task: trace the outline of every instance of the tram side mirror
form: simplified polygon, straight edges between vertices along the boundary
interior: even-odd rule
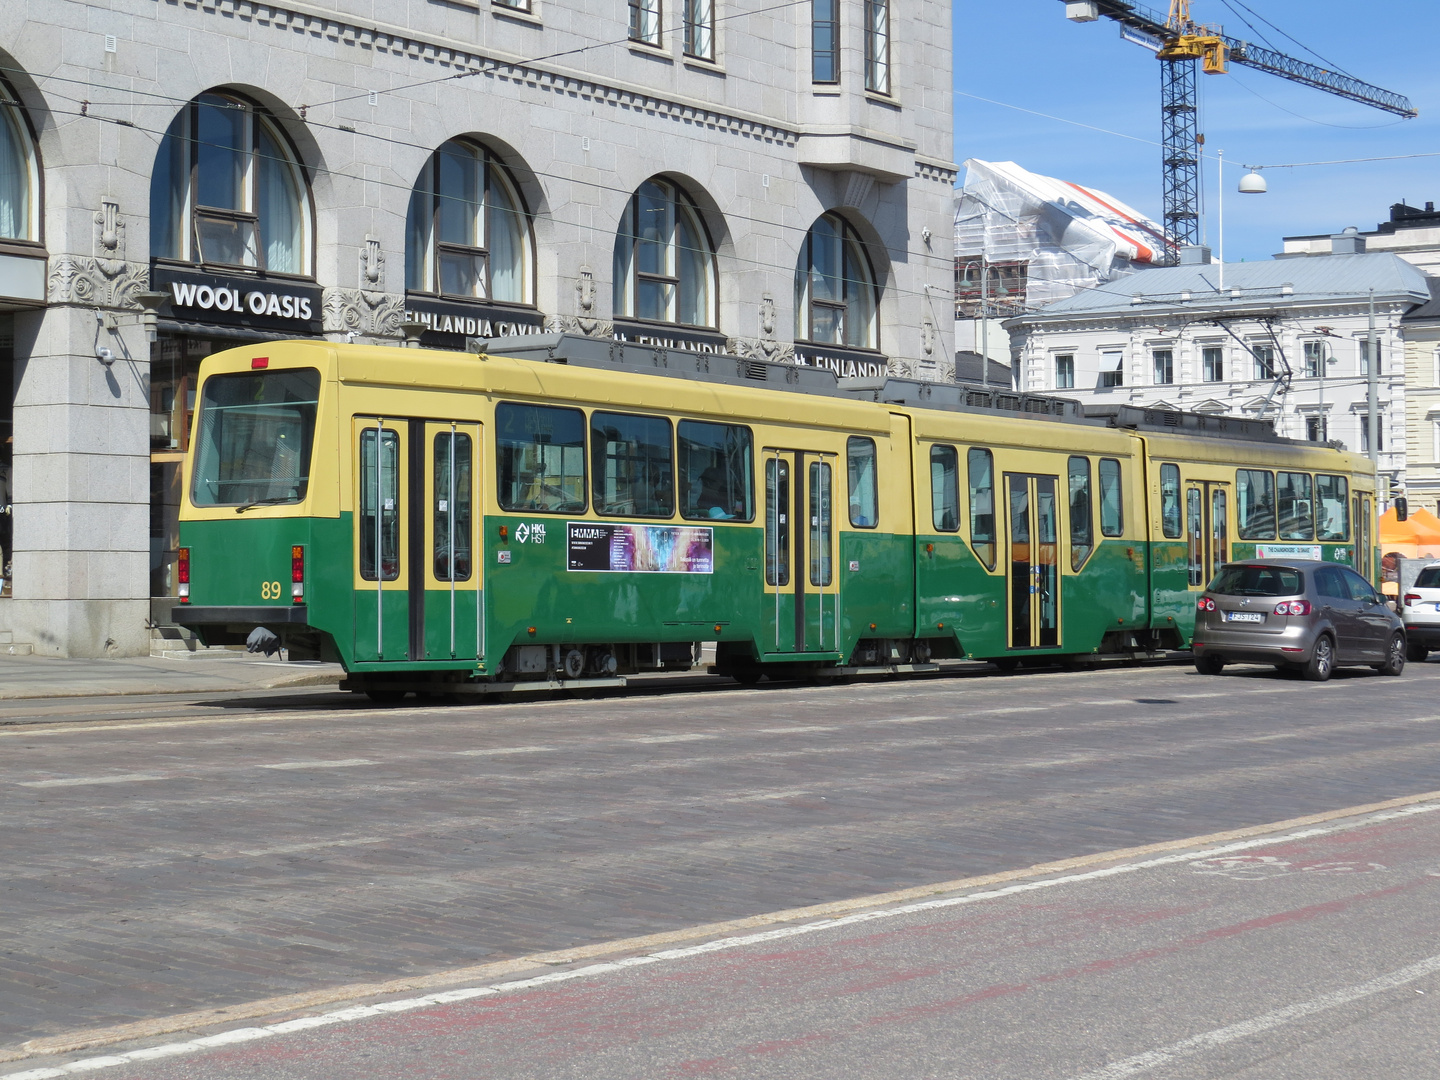
[[[1398,522],[1403,522],[1407,520],[1408,516],[1408,501],[1404,496],[1395,498],[1394,503]]]

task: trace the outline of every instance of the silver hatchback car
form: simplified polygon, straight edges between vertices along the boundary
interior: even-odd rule
[[[1405,625],[1364,578],[1345,565],[1301,560],[1258,559],[1224,565],[1198,600],[1193,646],[1197,671],[1203,674],[1219,674],[1227,662],[1273,663],[1277,668],[1298,668],[1312,681],[1326,681],[1337,665],[1368,665],[1385,675],[1401,675],[1407,658]]]

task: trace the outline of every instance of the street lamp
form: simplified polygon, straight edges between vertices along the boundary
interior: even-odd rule
[[[1223,197],[1224,190],[1223,167],[1223,150],[1217,150],[1218,189],[1219,235],[1218,254],[1219,258],[1218,289],[1223,292],[1224,286],[1224,216]],[[1238,189],[1241,194],[1264,194],[1267,190],[1267,185],[1263,178],[1255,168],[1247,166],[1250,170],[1240,181]]]
[[[1328,442],[1328,421],[1325,409],[1325,379],[1328,367],[1337,361],[1327,340],[1319,343],[1320,353],[1317,360],[1318,394],[1318,412],[1321,442]],[[1326,338],[1338,337],[1329,326],[1317,326],[1316,331]]]

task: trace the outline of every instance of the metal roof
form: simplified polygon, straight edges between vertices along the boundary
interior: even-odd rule
[[[1248,310],[1340,303],[1366,299],[1373,287],[1377,301],[1423,303],[1431,298],[1426,275],[1397,255],[1388,252],[1334,255],[1224,264],[1225,290],[1218,289],[1220,265],[1213,263],[1150,268],[1082,292],[1006,322],[1006,326],[1025,326],[1057,319],[1089,318],[1098,315],[1153,317],[1154,313],[1232,312],[1238,316]]]
[[[1428,281],[1430,292],[1429,299],[1418,307],[1412,309],[1401,320],[1405,322],[1434,319],[1440,319],[1440,278],[1430,277]]]

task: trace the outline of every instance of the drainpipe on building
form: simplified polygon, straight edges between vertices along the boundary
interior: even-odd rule
[[[1379,430],[1378,415],[1378,346],[1375,322],[1375,304],[1374,289],[1370,288],[1369,295],[1367,349],[1367,425],[1369,456],[1378,469],[1378,434]]]

